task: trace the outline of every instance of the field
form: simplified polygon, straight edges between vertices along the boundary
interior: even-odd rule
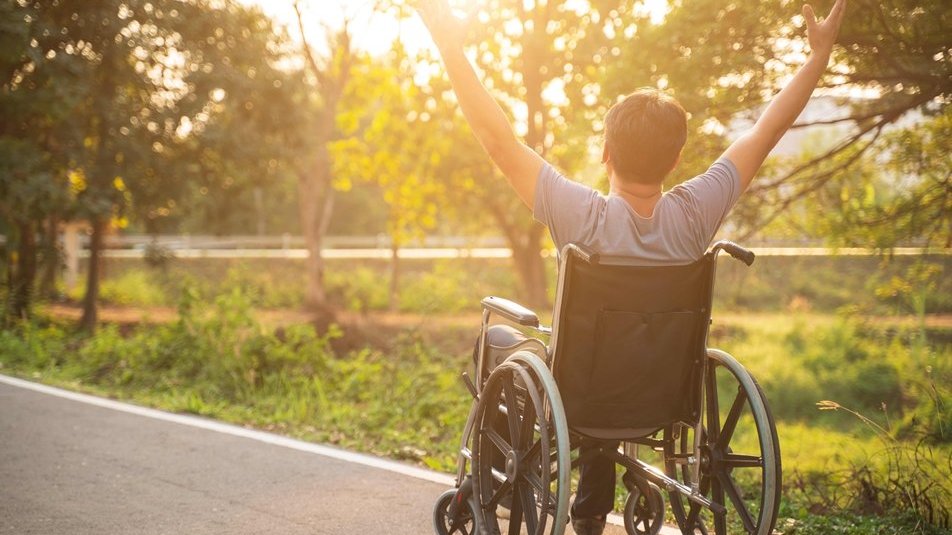
[[[458,438],[470,401],[458,377],[471,366],[470,354],[478,323],[478,300],[482,295],[516,293],[507,262],[465,260],[406,263],[401,272],[401,289],[390,311],[387,263],[331,263],[326,278],[339,312],[333,322],[312,320],[299,313],[301,266],[289,261],[172,260],[162,267],[147,267],[139,261],[112,261],[106,265],[104,326],[93,338],[75,334],[64,316],[70,306],[52,303],[40,307],[39,319],[0,331],[0,371],[171,410],[200,414],[409,461],[446,471],[452,470]],[[785,482],[782,533],[948,533],[952,485],[952,293],[948,279],[949,257],[880,259],[872,257],[760,258],[751,270],[731,261],[720,267],[710,345],[730,351],[759,379],[777,419],[783,455]],[[829,400],[846,409],[820,411],[816,403]]]

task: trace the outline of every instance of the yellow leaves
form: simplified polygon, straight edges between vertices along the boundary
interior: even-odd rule
[[[69,171],[68,176],[70,191],[74,196],[79,194],[86,190],[88,185],[84,172],[80,169],[78,169]]]
[[[110,219],[110,225],[114,228],[119,229],[123,229],[127,227],[129,223],[128,218],[124,216],[114,216]]]
[[[866,183],[865,186],[865,194],[863,203],[865,207],[874,207],[876,203],[876,193],[874,185],[871,183]]]
[[[350,177],[342,174],[336,174],[333,180],[333,188],[338,191],[345,192],[350,191],[353,187],[353,183]]]
[[[113,180],[113,186],[117,191],[122,192],[128,191],[127,190],[126,186],[123,180],[120,176],[116,176]]]

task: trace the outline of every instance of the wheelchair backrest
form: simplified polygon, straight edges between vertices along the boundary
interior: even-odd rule
[[[700,380],[703,367],[712,298],[712,288],[716,255],[708,254],[695,263],[677,266],[643,266],[634,258],[591,256],[572,244],[562,250],[551,346],[553,357],[552,368],[564,404],[569,425],[574,428],[657,428],[678,422],[694,424],[699,416]]]

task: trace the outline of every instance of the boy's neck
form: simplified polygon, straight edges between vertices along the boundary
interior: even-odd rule
[[[611,177],[610,183],[611,185],[610,192],[617,195],[626,201],[636,213],[643,217],[650,218],[653,214],[656,205],[663,195],[663,189],[662,184],[652,184],[626,183],[622,182],[615,177]]]

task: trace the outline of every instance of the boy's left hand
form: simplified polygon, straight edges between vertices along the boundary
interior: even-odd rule
[[[803,15],[806,21],[808,41],[812,52],[820,54],[829,55],[836,40],[845,11],[846,5],[846,0],[837,0],[829,14],[822,22],[818,22],[812,7],[808,4],[803,5]]]

